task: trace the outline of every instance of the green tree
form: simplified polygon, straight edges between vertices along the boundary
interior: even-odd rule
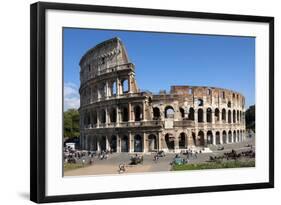
[[[69,138],[78,137],[80,135],[79,120],[80,118],[78,110],[74,109],[68,109],[68,110],[64,112],[64,138],[68,137]]]
[[[253,130],[255,133],[255,105],[253,105],[249,107],[246,111],[245,116],[246,124],[246,128],[249,129]]]

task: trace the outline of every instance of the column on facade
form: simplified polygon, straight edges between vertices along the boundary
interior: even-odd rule
[[[109,96],[109,84],[107,80],[105,86],[106,87],[105,96],[107,99]]]
[[[198,109],[194,109],[194,121],[196,125],[198,122]]]
[[[109,136],[105,136],[106,140],[106,150],[110,150]]]
[[[146,121],[145,110],[146,110],[145,101],[146,100],[143,100],[142,105],[142,112],[143,110],[142,119],[144,121]]]
[[[211,116],[212,124],[215,124],[215,110],[212,109]]]
[[[105,122],[105,126],[108,126],[109,122],[109,118],[110,120],[109,116],[109,112],[107,106],[105,109],[105,119],[106,117]]]
[[[226,132],[226,144],[230,143],[229,142],[228,132]]]
[[[128,104],[128,121],[131,122],[132,120],[132,113],[133,115],[132,111],[132,107],[130,101]]]
[[[206,119],[207,115],[206,117],[207,113],[205,108],[203,108],[203,122],[206,123],[207,121]]]
[[[119,78],[116,78],[116,96],[119,96],[120,94],[120,86],[119,88],[120,84],[119,86],[120,82]]]
[[[144,153],[147,152],[148,148],[147,150],[147,143],[148,145],[147,140],[147,135],[144,131],[143,136],[143,151]]]
[[[121,152],[121,140],[118,133],[117,135],[116,133],[116,152],[119,153]]]
[[[100,116],[99,109],[96,109],[96,114],[97,122],[96,127],[98,128],[100,125]]]
[[[129,150],[130,154],[132,152],[134,152],[134,140],[131,132],[128,133],[129,143]]]
[[[162,148],[161,140],[161,136],[160,133],[157,133],[157,139],[158,141],[157,145],[157,149],[159,152]]]
[[[116,106],[116,124],[118,127],[120,120],[120,112],[119,114],[120,110],[118,106]]]
[[[100,152],[101,150],[100,143],[100,139],[97,135],[96,137],[97,147],[97,151]]]
[[[216,135],[215,131],[212,131],[213,139],[213,145],[216,145]]]
[[[132,88],[130,87],[132,87],[131,83],[132,85],[132,76],[133,75],[129,74],[128,81],[128,92],[131,93],[132,93]]]
[[[204,131],[204,146],[206,147],[208,143],[206,142],[208,142],[207,137],[207,131]]]
[[[175,136],[174,141],[174,148],[176,152],[179,148],[179,136]]]
[[[220,144],[223,144],[223,132],[220,131]]]

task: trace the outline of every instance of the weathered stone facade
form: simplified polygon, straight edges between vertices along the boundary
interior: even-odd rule
[[[212,144],[222,144],[239,142],[243,140],[245,135],[245,98],[240,94],[230,90],[220,88],[199,86],[172,86],[170,92],[161,91],[157,94],[150,93],[149,91],[142,92],[138,87],[135,78],[135,67],[129,60],[126,50],[120,39],[114,38],[99,44],[87,52],[82,58],[80,62],[80,79],[81,83],[80,90],[80,114],[81,148],[89,150],[111,150],[115,152],[149,152],[159,150],[163,150],[167,152],[177,152],[192,147],[206,147]]]

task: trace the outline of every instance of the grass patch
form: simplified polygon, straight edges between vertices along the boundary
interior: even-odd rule
[[[193,164],[173,165],[172,170],[173,171],[190,170],[194,170],[211,169],[217,169],[230,168],[234,168],[251,167],[255,167],[255,160],[250,160],[252,161],[235,161],[217,162],[210,162],[194,164]]]
[[[87,165],[82,166],[84,165],[77,163],[78,164],[71,163],[64,163],[64,171],[68,171],[71,170],[85,167]]]

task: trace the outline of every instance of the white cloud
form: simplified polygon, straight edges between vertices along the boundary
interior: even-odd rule
[[[73,83],[68,82],[64,84],[64,110],[66,110],[72,108],[79,108],[80,104],[80,98],[78,90],[78,86],[77,85]]]

